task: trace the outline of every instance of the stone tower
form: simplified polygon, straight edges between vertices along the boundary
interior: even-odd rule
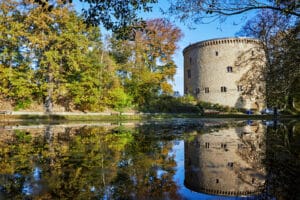
[[[262,48],[262,44],[259,40],[250,38],[218,38],[220,39],[215,39],[203,41],[189,45],[183,50],[184,60],[184,90],[185,94],[189,94],[195,97],[200,101],[220,104],[226,106],[249,109],[260,110],[265,106],[265,83],[263,73],[265,66],[265,55]]]

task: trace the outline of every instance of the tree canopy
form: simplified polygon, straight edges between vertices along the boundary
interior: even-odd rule
[[[83,14],[85,21],[88,25],[96,26],[101,24],[104,27],[109,30],[111,30],[115,33],[118,33],[118,37],[122,38],[130,35],[132,29],[139,29],[143,28],[139,22],[143,21],[141,17],[137,16],[139,12],[151,12],[152,8],[151,4],[157,3],[157,0],[102,0],[78,0],[86,4],[87,4],[87,8],[83,8]],[[61,0],[57,1],[47,0],[33,0],[49,11],[55,7],[58,2],[66,4],[69,3],[74,3],[73,0]]]
[[[238,34],[240,36],[245,36],[259,38],[262,42],[266,58],[266,71],[265,71],[267,95],[267,102],[268,106],[275,106],[285,108],[294,109],[294,103],[300,101],[300,96],[299,92],[300,88],[298,82],[300,79],[299,43],[299,22],[294,23],[295,21],[290,17],[282,14],[282,13],[275,10],[263,10],[254,17],[246,22],[242,29]]]
[[[237,15],[248,12],[254,10],[260,10],[265,9],[278,11],[285,15],[292,16],[300,17],[300,6],[298,0],[271,0],[267,1],[253,0],[230,0],[226,1],[206,0],[197,1],[191,0],[177,0],[169,2],[171,3],[168,12],[169,13],[184,22],[189,22],[198,24],[203,23],[207,23],[211,22],[215,20],[224,20],[227,16]]]
[[[44,111],[49,113],[60,110],[65,111],[79,110],[84,111],[100,111],[106,108],[112,108],[121,111],[125,108],[133,106],[140,107],[145,103],[162,94],[171,94],[172,88],[170,82],[177,70],[172,57],[177,47],[177,43],[182,35],[181,31],[169,21],[161,19],[155,19],[144,22],[135,22],[137,27],[145,26],[143,29],[136,29],[130,40],[120,39],[117,34],[112,35],[110,40],[103,40],[99,26],[87,26],[83,17],[78,15],[69,4],[62,1],[52,1],[48,3],[55,3],[51,9],[41,3],[36,3],[29,1],[7,0],[9,1],[0,1],[0,26],[1,30],[0,49],[0,102],[9,102],[15,110],[25,109],[31,105],[44,105]]]

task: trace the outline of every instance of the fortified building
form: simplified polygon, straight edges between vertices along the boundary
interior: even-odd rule
[[[215,103],[226,106],[249,109],[260,110],[265,106],[265,80],[263,74],[265,67],[265,55],[262,47],[262,43],[259,40],[250,38],[220,38],[195,43],[188,46],[183,50],[184,60],[184,90],[185,94],[189,94],[195,97],[200,101]]]

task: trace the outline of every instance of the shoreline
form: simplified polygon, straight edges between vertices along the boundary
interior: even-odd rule
[[[0,113],[0,122],[23,121],[49,122],[62,121],[105,121],[109,120],[112,121],[135,120],[159,119],[178,118],[226,118],[249,119],[265,120],[296,119],[300,119],[300,115],[279,115],[277,116],[271,115],[251,114],[253,115],[233,113],[235,114],[228,113],[216,114],[208,114],[186,113],[153,113],[131,112],[103,112],[99,113],[85,112],[87,113],[79,112],[58,112],[49,114],[41,112],[12,112],[8,113]]]

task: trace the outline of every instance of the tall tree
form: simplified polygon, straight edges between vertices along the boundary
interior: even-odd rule
[[[109,81],[113,80],[113,76],[107,76],[107,71],[113,74],[113,69],[109,70],[103,69],[107,66],[114,66],[106,63],[111,61],[103,52],[100,31],[98,27],[86,26],[82,18],[77,16],[66,4],[58,4],[49,11],[42,6],[34,4],[32,8],[29,12],[26,21],[28,29],[29,47],[32,51],[35,57],[36,81],[40,89],[39,96],[44,100],[46,111],[51,113],[53,108],[52,103],[63,105],[69,111],[73,108],[81,110],[100,110],[100,106],[101,94]],[[102,78],[106,76],[108,80]]]
[[[33,71],[30,66],[30,58],[27,50],[25,45],[27,42],[25,35],[24,17],[21,12],[18,8],[20,2],[13,0],[9,0],[7,1],[0,1],[0,54],[1,58],[0,63],[0,95],[13,103],[22,102],[22,101],[31,100],[32,94],[34,91],[33,75]]]
[[[146,27],[144,31],[139,31],[135,32],[135,37],[134,41],[124,41],[123,45],[114,46],[116,49],[112,52],[117,62],[124,62],[120,73],[125,80],[123,81],[128,92],[134,97],[134,101],[139,105],[149,104],[151,99],[162,93],[172,93],[172,88],[168,81],[172,81],[176,70],[176,66],[173,60],[173,56],[177,47],[177,43],[182,35],[181,31],[169,21],[164,19],[154,19],[146,22]],[[120,48],[125,48],[125,50],[120,50]],[[130,48],[131,53],[127,50]]]
[[[287,107],[292,108],[291,98],[292,99],[291,92],[298,89],[294,87],[296,82],[299,77],[299,57],[297,51],[298,50],[297,46],[299,43],[299,39],[297,35],[299,30],[298,25],[295,25],[293,18],[283,15],[277,11],[263,10],[256,16],[247,22],[238,35],[255,37],[261,40],[263,45],[266,57],[267,65],[265,77],[266,77],[267,101],[267,105],[272,106]]]
[[[65,32],[64,28],[69,19],[68,13],[69,13],[68,8],[61,5],[59,5],[54,9],[50,11],[39,5],[34,3],[28,2],[28,6],[29,10],[25,21],[27,26],[29,43],[28,48],[31,49],[32,53],[34,56],[36,72],[36,80],[40,89],[40,95],[43,100],[45,106],[46,112],[51,113],[53,108],[53,103],[54,93],[57,88],[55,83],[59,81],[59,78],[61,70],[61,65],[63,61],[62,57],[66,56],[68,52],[61,53],[60,51],[64,49],[61,45],[60,35]],[[69,46],[64,46],[66,50]],[[79,65],[75,65],[71,67],[75,67]]]

